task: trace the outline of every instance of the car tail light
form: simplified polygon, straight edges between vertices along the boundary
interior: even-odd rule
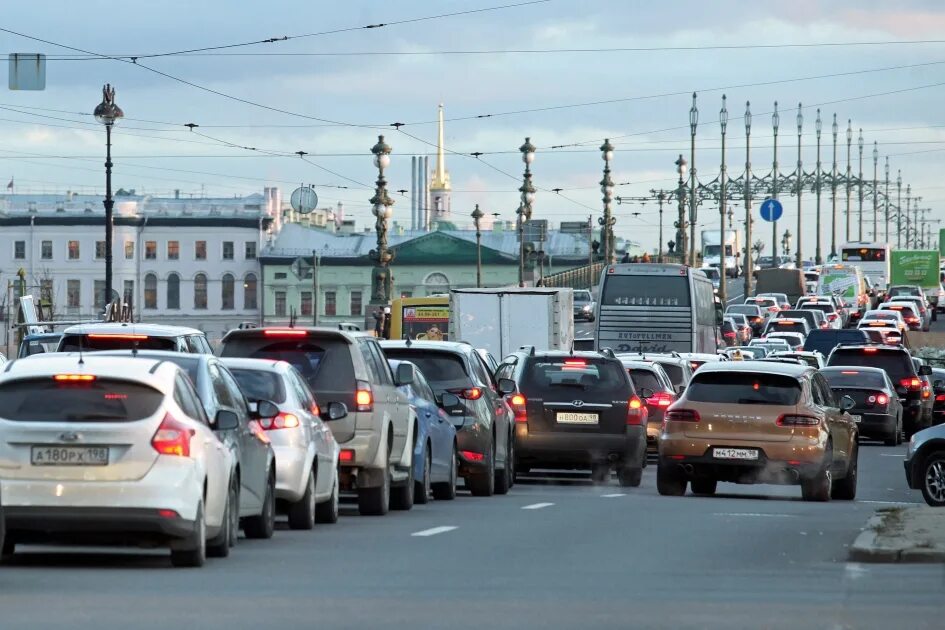
[[[477,452],[465,450],[460,451],[463,457],[471,461],[480,462],[484,460],[484,454]]]
[[[317,402],[313,401],[310,407],[310,413],[311,413],[316,416],[320,416],[321,412]]]
[[[836,313],[829,313],[827,316],[827,320],[830,322],[836,321],[837,318],[838,320],[838,314]]]
[[[905,377],[900,380],[900,385],[906,388],[911,391],[919,391],[922,386],[922,382],[920,378],[914,377]]]
[[[945,394],[938,394],[937,396],[936,394],[935,401],[938,402],[945,402]]]
[[[648,399],[646,401],[647,406],[654,407],[669,407],[674,401],[674,397],[671,393],[661,391],[656,393]]]
[[[263,333],[265,337],[303,337],[308,335],[308,332],[304,330],[288,328],[289,329],[273,328],[265,329]]]
[[[352,449],[341,449],[339,456],[339,462],[351,462],[355,461],[355,451]]]
[[[921,393],[922,392],[921,396],[923,399],[927,399],[931,397],[931,392],[929,388],[927,387],[922,387]]]
[[[482,392],[481,388],[475,387],[469,388],[456,388],[447,390],[451,393],[455,394],[461,398],[468,400],[479,400],[482,396]]]
[[[520,393],[516,393],[506,398],[514,414],[514,421],[518,423],[527,423],[527,415],[526,410],[527,400],[525,396]]]
[[[365,381],[357,381],[356,386],[355,400],[357,409],[360,412],[369,412],[373,411],[373,393],[369,383]]]
[[[874,395],[871,395],[867,398],[867,402],[872,405],[884,406],[888,404],[889,400],[888,396],[882,393],[878,393]]]
[[[92,382],[96,380],[96,376],[88,374],[57,374],[52,377],[56,382]]]
[[[298,418],[295,414],[287,413],[283,412],[272,418],[267,418],[259,419],[258,421],[261,427],[266,430],[274,430],[281,429],[296,428],[300,426],[300,422]]]
[[[770,312],[775,313],[780,311],[778,310],[780,310],[778,306],[769,306],[767,310]]]
[[[702,419],[697,411],[689,409],[676,409],[667,411],[664,417],[665,421],[682,422],[698,422]]]
[[[868,353],[875,353],[879,350],[878,349],[873,347],[868,347],[863,349],[863,352]]]
[[[732,339],[736,337],[736,333],[733,331],[729,332],[722,333],[725,338]]]
[[[626,423],[628,425],[642,425],[646,423],[648,413],[643,403],[640,398],[635,395],[628,400]]]
[[[763,317],[757,316],[756,316],[752,318],[752,321],[755,323],[759,323],[763,322]]]
[[[88,334],[88,339],[107,339],[130,340],[135,340],[139,341],[149,339],[148,335],[140,334],[114,333],[92,333]]]
[[[791,414],[782,414],[776,421],[777,426],[816,426],[820,424],[820,419],[816,417]]]
[[[196,431],[188,427],[167,413],[151,440],[151,445],[159,454],[186,457],[190,457],[190,442]]]
[[[168,509],[159,509],[158,514],[161,518],[170,519],[174,519],[179,518],[179,513],[174,510]]]

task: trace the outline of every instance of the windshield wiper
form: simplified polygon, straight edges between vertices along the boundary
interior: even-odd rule
[[[586,389],[586,386],[580,383],[573,383],[564,382],[555,384],[553,385],[555,386],[572,387],[581,388],[582,390]]]
[[[768,400],[746,398],[742,398],[737,401],[738,404],[772,404],[772,402]]]
[[[124,419],[111,414],[99,413],[88,413],[84,414],[75,414],[67,415],[66,419],[71,421],[90,420],[120,420]]]

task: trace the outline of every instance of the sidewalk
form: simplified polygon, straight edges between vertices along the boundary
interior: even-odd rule
[[[869,519],[864,530],[856,539],[850,550],[850,561],[884,563],[900,562],[905,563],[945,563],[945,509],[925,506],[885,508],[877,511],[875,515]]]

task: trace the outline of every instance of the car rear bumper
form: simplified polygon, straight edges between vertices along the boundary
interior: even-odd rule
[[[492,429],[481,422],[476,421],[474,417],[467,415],[464,426],[456,430],[456,439],[461,475],[474,474],[488,470],[491,464],[484,456],[491,451],[495,457]]]
[[[276,498],[295,502],[301,499],[305,492],[308,479],[308,473],[311,468],[313,458],[308,449],[294,446],[279,446],[273,445],[273,449],[276,463]]]
[[[193,519],[187,519],[174,512],[163,516],[155,509],[133,508],[26,506],[4,507],[7,532],[17,542],[71,541],[90,543],[125,537],[164,540],[186,538],[194,532],[196,524]]]
[[[804,460],[769,457],[765,450],[759,448],[759,457],[755,460],[738,460],[720,459],[713,457],[711,447],[699,455],[666,457],[661,454],[659,460],[659,467],[676,469],[688,478],[709,478],[728,482],[749,484],[764,483],[794,485],[820,471],[823,464],[823,450],[818,450],[815,457],[810,457]],[[736,446],[735,448],[749,448]]]
[[[529,432],[526,423],[517,423],[515,427],[515,442],[516,456],[519,461],[532,465],[552,466],[557,465],[588,465],[594,463],[610,461],[619,461],[632,466],[644,466],[645,460],[646,430],[641,426],[628,426],[625,433],[615,434],[591,433],[579,434],[572,432]]]
[[[887,437],[894,436],[897,429],[897,419],[895,415],[889,414],[880,414],[863,412],[855,410],[850,410],[851,415],[858,415],[862,418],[857,424],[858,429],[861,436],[872,437]]]

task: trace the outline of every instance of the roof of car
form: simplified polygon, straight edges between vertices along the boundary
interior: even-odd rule
[[[680,365],[688,365],[688,359],[681,356],[675,356],[664,354],[652,353],[654,354],[646,353],[642,354],[638,353],[617,353],[617,358],[621,360],[639,360],[657,362],[674,363]]]
[[[334,327],[306,327],[270,326],[265,327],[238,329],[232,329],[225,334],[221,342],[224,343],[233,338],[259,338],[285,336],[294,336],[331,337],[344,340],[351,343],[356,336],[373,336],[356,331],[347,331]]]
[[[64,353],[43,353],[7,363],[0,374],[0,380],[49,376],[60,374],[88,374],[104,377],[142,382],[165,391],[169,382],[167,371],[175,373],[180,369],[174,364],[163,360],[140,357],[106,356],[102,353],[89,353],[68,352]]]
[[[476,351],[470,344],[464,342],[448,341],[424,341],[402,340],[380,340],[382,348],[411,349],[439,350],[442,351],[467,353]]]
[[[732,371],[739,372],[759,372],[769,374],[777,374],[789,376],[800,376],[807,372],[815,369],[805,364],[803,365],[791,363],[749,361],[740,362],[735,361],[733,362],[725,362],[706,364],[701,367],[696,374],[700,375],[717,371],[720,372]]]
[[[203,331],[189,327],[144,323],[91,323],[71,326],[63,330],[63,334],[143,334],[155,337],[176,337],[184,335],[204,335]]]
[[[621,358],[621,362],[625,368],[634,369],[640,369],[661,370],[662,368],[654,362],[652,361],[634,360]]]
[[[254,358],[244,358],[228,357],[219,359],[227,368],[242,369],[265,370],[278,372],[292,366],[289,362],[278,360]]]
[[[878,350],[904,352],[909,354],[908,350],[901,346],[896,345],[870,344],[839,344],[833,349],[835,350],[862,349],[867,348]]]

